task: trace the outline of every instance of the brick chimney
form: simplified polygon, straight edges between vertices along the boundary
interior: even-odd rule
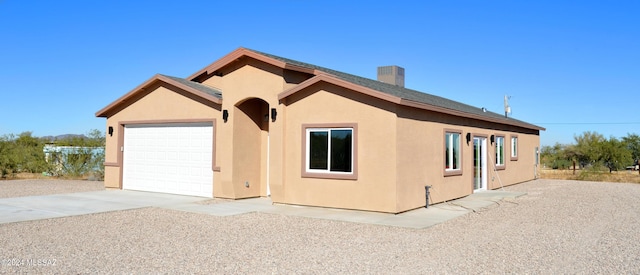
[[[378,67],[377,72],[377,80],[386,83],[402,87],[404,87],[404,68],[397,66],[394,65],[390,66],[384,66]]]

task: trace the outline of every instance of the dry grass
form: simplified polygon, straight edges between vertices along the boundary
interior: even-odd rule
[[[546,179],[576,180],[592,181],[615,182],[640,183],[640,174],[636,171],[614,171],[610,173],[606,171],[582,170],[578,169],[574,172],[573,170],[542,169],[540,174],[541,178]]]
[[[18,174],[10,175],[5,176],[7,177],[1,178],[0,176],[0,180],[18,180],[45,179],[53,179],[74,180],[88,180],[89,176],[72,177],[66,176],[59,176],[55,177],[44,175],[40,173],[16,173]]]
[[[7,177],[1,178],[0,179],[1,180],[13,180],[32,179],[51,179],[51,177],[47,176],[37,173],[16,173],[18,174],[10,175],[5,176]]]

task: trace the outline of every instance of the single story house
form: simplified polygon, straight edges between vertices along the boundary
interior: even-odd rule
[[[186,78],[157,74],[97,112],[96,116],[106,118],[105,187],[235,199],[270,196],[274,203],[290,204],[396,213],[425,206],[426,186],[430,186],[430,204],[466,196],[480,190],[493,189],[534,179],[537,175],[541,127],[499,114],[444,98],[404,88],[404,69],[394,66],[378,68],[379,80],[365,78],[245,48],[239,48]]]

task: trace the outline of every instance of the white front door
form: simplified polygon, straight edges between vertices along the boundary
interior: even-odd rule
[[[485,190],[487,189],[487,139],[483,137],[474,137],[473,141],[474,143],[474,191]]]
[[[183,123],[181,124],[159,124],[125,125],[123,153],[123,189],[208,197],[213,197],[213,173],[212,169],[213,131],[212,123]]]

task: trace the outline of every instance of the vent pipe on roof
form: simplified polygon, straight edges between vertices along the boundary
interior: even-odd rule
[[[386,83],[394,85],[401,87],[404,87],[404,81],[405,77],[404,68],[397,66],[393,65],[391,66],[384,66],[378,67],[377,72],[377,80]]]

